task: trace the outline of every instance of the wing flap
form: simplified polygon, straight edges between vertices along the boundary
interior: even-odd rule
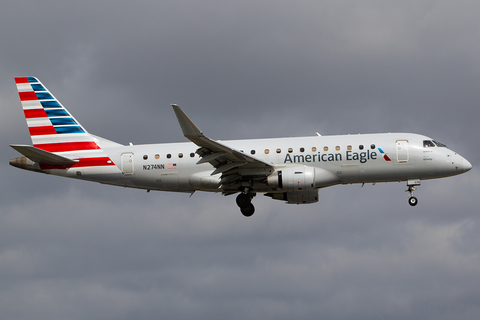
[[[240,168],[238,167],[246,165],[246,163],[239,163],[231,162],[233,163],[228,163],[220,166],[210,174],[213,175],[220,173],[223,173],[235,168]]]
[[[200,164],[210,162],[214,160],[216,160],[221,157],[227,155],[227,153],[223,152],[215,152],[201,158],[196,164]]]

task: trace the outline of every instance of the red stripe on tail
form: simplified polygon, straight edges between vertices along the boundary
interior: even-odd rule
[[[38,144],[34,145],[34,147],[50,152],[65,152],[70,151],[87,150],[91,150],[100,149],[100,147],[94,142],[67,142],[63,143],[40,144]]]
[[[78,160],[80,161],[72,165],[54,165],[40,164],[40,166],[41,170],[58,169],[62,169],[75,168],[84,167],[105,166],[113,166],[115,165],[111,160],[109,157],[101,157],[97,158],[87,158],[75,159],[73,160]]]
[[[28,77],[15,77],[15,83],[19,84],[20,83],[29,83],[28,79],[26,78]]]
[[[19,92],[20,100],[23,101],[38,100],[37,96],[36,96],[35,92],[31,91],[27,92]]]
[[[44,109],[26,109],[25,111],[24,109],[25,118],[29,119],[30,118],[44,118],[48,117],[48,116]]]
[[[31,136],[42,135],[57,134],[54,127],[52,126],[43,126],[39,127],[30,127],[28,128]]]

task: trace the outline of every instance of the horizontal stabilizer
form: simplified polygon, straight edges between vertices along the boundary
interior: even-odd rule
[[[26,157],[34,162],[45,164],[54,165],[73,165],[79,161],[74,160],[64,157],[27,145],[9,145],[14,149],[22,154]]]

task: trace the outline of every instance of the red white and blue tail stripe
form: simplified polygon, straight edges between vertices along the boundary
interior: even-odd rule
[[[36,77],[29,76],[27,77],[16,77],[15,80],[21,102],[32,141],[34,147],[51,153],[59,154],[65,157],[78,160],[72,167],[100,166],[114,165],[97,143],[95,138],[86,131],[81,125]]]

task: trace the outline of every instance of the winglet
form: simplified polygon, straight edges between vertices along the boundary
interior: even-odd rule
[[[182,130],[185,137],[189,138],[197,138],[204,137],[204,135],[199,129],[191,120],[179,106],[175,104],[170,105],[173,107],[175,113]]]

